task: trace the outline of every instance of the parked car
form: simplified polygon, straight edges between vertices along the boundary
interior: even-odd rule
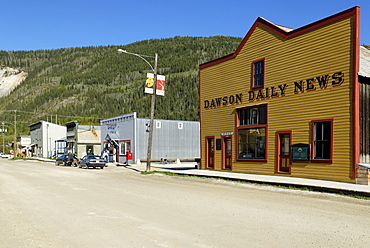
[[[11,155],[10,154],[0,153],[0,157],[3,158],[9,158]]]
[[[55,164],[57,166],[61,164],[65,166],[71,166],[73,162],[74,157],[73,155],[69,155],[65,154],[60,156],[56,159]]]
[[[95,167],[93,168],[99,167],[103,170],[106,165],[106,161],[99,155],[88,155],[84,157],[79,161],[79,168],[81,168],[83,167],[87,169],[90,167]]]

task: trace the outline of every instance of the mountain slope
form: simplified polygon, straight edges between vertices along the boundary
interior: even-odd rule
[[[168,39],[148,40],[138,42],[123,46],[89,47],[51,50],[0,52],[0,66],[15,68],[23,71],[28,74],[27,78],[7,96],[0,98],[0,121],[14,123],[14,110],[17,110],[17,129],[24,134],[29,133],[28,125],[43,119],[63,124],[68,121],[75,120],[82,124],[98,124],[100,119],[135,112],[142,118],[149,117],[150,107],[150,95],[144,94],[144,83],[146,79],[146,73],[151,71],[149,65],[136,56],[118,53],[116,49],[120,48],[135,53],[149,55],[159,54],[158,73],[166,76],[166,95],[157,97],[156,111],[155,118],[166,119],[198,120],[198,65],[205,62],[234,52],[242,38],[218,36],[205,38],[201,37],[176,37]]]

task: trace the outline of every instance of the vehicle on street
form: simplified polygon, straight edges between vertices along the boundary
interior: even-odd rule
[[[79,161],[79,168],[84,168],[89,169],[87,168],[92,167],[96,168],[99,167],[103,170],[106,165],[106,161],[99,155],[88,155],[84,157]]]
[[[8,158],[12,155],[4,153],[0,153],[0,157],[3,158]]]
[[[73,162],[74,158],[74,156],[72,155],[65,154],[60,156],[56,159],[55,164],[57,166],[62,165],[67,166],[71,166]]]

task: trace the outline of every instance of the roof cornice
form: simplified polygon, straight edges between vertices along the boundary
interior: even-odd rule
[[[266,28],[276,34],[285,39],[289,39],[309,32],[316,29],[326,26],[330,24],[357,14],[359,13],[360,7],[356,6],[349,9],[317,21],[293,30],[289,31],[284,30],[280,25],[276,25],[264,19],[265,18],[258,17],[248,32],[239,45],[234,53],[227,55],[200,65],[199,66],[200,69],[206,68],[213,65],[218,64],[223,62],[234,58],[238,55],[245,44],[258,26],[260,25]]]

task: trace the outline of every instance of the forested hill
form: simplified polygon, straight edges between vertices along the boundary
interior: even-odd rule
[[[28,125],[41,120],[49,120],[63,124],[74,119],[81,124],[98,124],[100,119],[112,117],[137,111],[139,118],[149,117],[150,109],[150,95],[144,93],[144,85],[147,72],[151,72],[149,65],[136,56],[118,53],[117,49],[123,49],[138,54],[153,55],[158,52],[158,73],[166,76],[166,95],[157,97],[156,111],[155,118],[164,119],[198,120],[198,65],[203,63],[234,52],[242,38],[218,36],[205,38],[201,37],[181,37],[147,40],[122,46],[87,47],[50,50],[0,52],[0,67],[18,68],[28,73],[27,78],[9,95],[0,99],[0,121],[13,123],[16,109],[18,134],[29,134]],[[150,63],[155,63],[149,58]]]

